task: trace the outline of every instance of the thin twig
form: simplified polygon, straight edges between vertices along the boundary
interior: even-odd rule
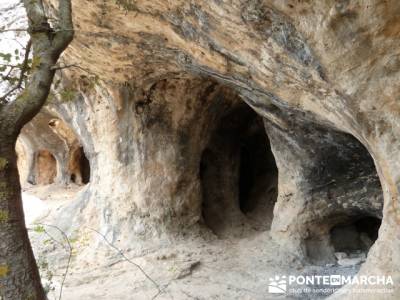
[[[0,29],[0,33],[9,32],[26,32],[29,30],[26,28],[12,28],[10,29]]]
[[[29,39],[29,41],[27,43],[26,49],[24,57],[24,60],[21,67],[21,71],[17,84],[7,92],[7,93],[0,97],[1,102],[2,101],[6,101],[7,97],[11,95],[14,92],[22,87],[22,85],[24,78],[26,72],[27,72],[29,65],[29,57],[31,49],[31,45],[32,45],[31,39]]]
[[[10,28],[8,29],[0,29],[0,33],[11,32],[30,32],[30,29],[26,28]],[[54,29],[56,30],[51,30],[51,33],[65,32],[74,31],[76,30],[72,29]],[[36,28],[36,32],[40,32],[46,30],[48,31],[49,29],[38,28],[37,30]],[[89,32],[91,31],[86,31]]]
[[[6,75],[4,77],[5,80],[9,79],[12,72],[17,66],[9,65],[11,66],[7,66],[10,68]]]
[[[98,76],[96,73],[92,72],[88,69],[83,67],[78,64],[75,63],[73,64],[56,65],[51,68],[53,70],[60,70],[70,68],[76,68],[81,70],[91,75]]]
[[[79,67],[75,64],[72,64],[68,65],[64,65],[62,66],[56,65],[50,68],[53,70],[60,70],[69,68],[74,67]]]
[[[159,289],[158,293],[151,298],[151,300],[154,300],[164,292],[165,292],[165,291],[172,282],[174,280],[169,281],[166,285],[164,285],[162,289]]]
[[[120,249],[114,245],[109,241],[108,240],[105,235],[104,235],[98,231],[92,228],[86,227],[89,229],[95,232],[101,236],[108,245],[114,249],[128,262],[133,265],[138,269],[139,269],[142,274],[150,281],[153,283],[156,288],[157,288],[158,292],[152,299],[153,299],[163,292],[163,291],[160,287],[144,270],[141,266],[131,260],[123,253],[121,249]]]
[[[19,65],[5,64],[0,63],[0,66],[5,67],[10,67],[14,68],[18,66]]]
[[[44,233],[53,241],[57,244],[59,245],[67,251],[68,251],[68,250],[64,244],[56,239],[46,230],[44,230]]]
[[[49,233],[46,229],[43,228],[44,233],[55,243],[60,245],[60,246],[66,250],[68,250],[61,242],[56,239],[50,234]],[[36,229],[35,228],[31,228],[27,227],[28,230],[32,231],[36,231]],[[35,225],[39,225],[40,224],[35,223]]]
[[[69,255],[67,264],[66,268],[60,287],[59,300],[63,299],[62,298],[62,292],[65,281],[69,270],[70,264],[72,257],[72,251],[73,249],[69,239],[66,233],[57,226],[48,224],[38,223],[34,223],[38,225],[51,227],[56,229],[62,234],[68,245],[69,251]],[[68,250],[65,248],[64,248],[64,249]]]
[[[4,38],[4,40],[7,40],[12,41],[18,43],[21,49],[26,50],[26,45],[23,45],[18,39],[14,38]]]
[[[22,4],[22,0],[14,4],[12,4],[8,7],[6,7],[0,11],[3,13],[14,10],[16,8],[20,5]]]

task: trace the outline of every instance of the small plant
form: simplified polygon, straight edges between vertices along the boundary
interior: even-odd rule
[[[73,234],[74,237],[69,239],[70,243],[73,247],[71,252],[72,256],[74,256],[78,255],[78,250],[81,249],[88,247],[90,244],[90,236],[89,232],[85,231],[81,231],[77,229],[76,229]]]
[[[44,239],[43,242],[44,245],[57,245],[61,246],[64,250],[68,252],[68,260],[66,269],[61,281],[60,286],[59,296],[59,300],[62,298],[63,287],[67,276],[71,261],[74,250],[70,241],[66,233],[58,227],[54,225],[47,224],[43,224],[37,223],[32,229],[35,233],[42,234],[48,237],[48,239]],[[44,279],[44,283],[43,283],[46,294],[55,290],[55,285],[53,279],[53,272],[49,269],[49,265],[45,257],[39,256],[38,261],[38,266],[42,279]],[[48,227],[55,229],[62,235],[63,240],[61,241],[54,238],[46,229]]]
[[[45,231],[44,227],[40,225],[36,225],[34,228],[34,232],[39,233],[45,233]]]
[[[46,293],[47,296],[50,292],[55,290],[55,286],[53,280],[53,272],[49,269],[49,265],[47,260],[43,257],[39,257],[38,261],[38,265],[41,276],[44,282],[44,286],[43,287]]]
[[[60,95],[63,102],[70,102],[74,100],[76,96],[76,91],[72,89],[68,88],[65,89],[60,92]]]

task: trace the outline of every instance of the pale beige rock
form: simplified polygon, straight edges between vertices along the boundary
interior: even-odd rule
[[[74,0],[74,19],[77,32],[75,39],[65,58],[68,63],[76,63],[100,77],[93,86],[88,74],[76,69],[66,70],[63,85],[77,89],[78,95],[74,101],[56,101],[49,105],[49,110],[64,121],[75,132],[84,148],[91,165],[91,182],[79,200],[62,210],[69,220],[58,219],[61,227],[69,229],[71,225],[90,224],[121,246],[126,247],[139,239],[153,239],[164,234],[173,235],[195,231],[202,219],[203,190],[199,171],[203,153],[220,120],[241,98],[263,117],[278,170],[278,199],[274,209],[271,231],[272,236],[285,250],[289,250],[304,263],[310,260],[324,265],[335,260],[330,234],[332,227],[369,215],[383,219],[378,238],[369,252],[366,263],[362,265],[360,274],[391,275],[396,283],[400,281],[400,236],[399,185],[400,111],[398,82],[400,69],[399,24],[400,2],[395,0],[339,1],[263,1],[259,0],[239,1],[184,1],[138,0],[127,11],[110,1],[94,1]],[[231,202],[224,208],[230,217],[224,226],[231,228],[251,227],[237,205]],[[237,174],[221,185],[221,195],[234,195],[232,187]],[[387,299],[398,299],[400,295],[398,284]],[[351,295],[343,291],[340,297],[369,299],[364,295]],[[224,158],[233,161],[238,158],[233,155]]]

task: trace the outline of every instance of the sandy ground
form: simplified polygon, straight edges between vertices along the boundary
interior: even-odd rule
[[[295,296],[272,294],[268,292],[269,280],[277,275],[331,273],[357,273],[357,268],[344,269],[303,266],[289,255],[279,252],[279,247],[271,239],[268,231],[259,232],[244,238],[221,239],[215,238],[206,240],[202,237],[196,236],[177,241],[165,241],[133,247],[128,251],[124,251],[123,255],[111,247],[97,249],[90,243],[89,232],[79,234],[82,237],[78,240],[70,239],[72,250],[71,262],[67,264],[70,251],[66,240],[58,230],[50,227],[43,228],[31,223],[35,220],[46,224],[46,217],[66,203],[73,200],[80,187],[71,187],[67,189],[55,186],[29,187],[24,190],[23,198],[31,240],[41,271],[44,284],[50,286],[49,299],[59,299],[60,288],[68,264],[69,268],[63,285],[62,300],[91,299],[101,300],[158,299],[291,299],[325,298],[316,295],[312,296],[302,294]],[[80,253],[91,253],[92,257],[89,260]]]

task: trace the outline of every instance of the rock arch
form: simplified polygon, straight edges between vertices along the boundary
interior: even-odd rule
[[[30,122],[23,128],[18,140],[17,147],[17,152],[20,158],[19,163],[19,168],[23,175],[21,178],[23,185],[27,183],[34,184],[42,184],[42,180],[37,181],[38,174],[38,170],[44,168],[44,156],[49,156],[43,150],[50,152],[56,161],[57,171],[55,180],[46,180],[44,181],[64,185],[75,183],[80,185],[89,183],[90,179],[90,164],[88,159],[85,154],[77,135],[68,125],[47,108],[45,108]],[[38,155],[42,158],[40,160],[36,159]],[[51,160],[47,161],[52,165]],[[40,161],[41,165],[37,166]]]

